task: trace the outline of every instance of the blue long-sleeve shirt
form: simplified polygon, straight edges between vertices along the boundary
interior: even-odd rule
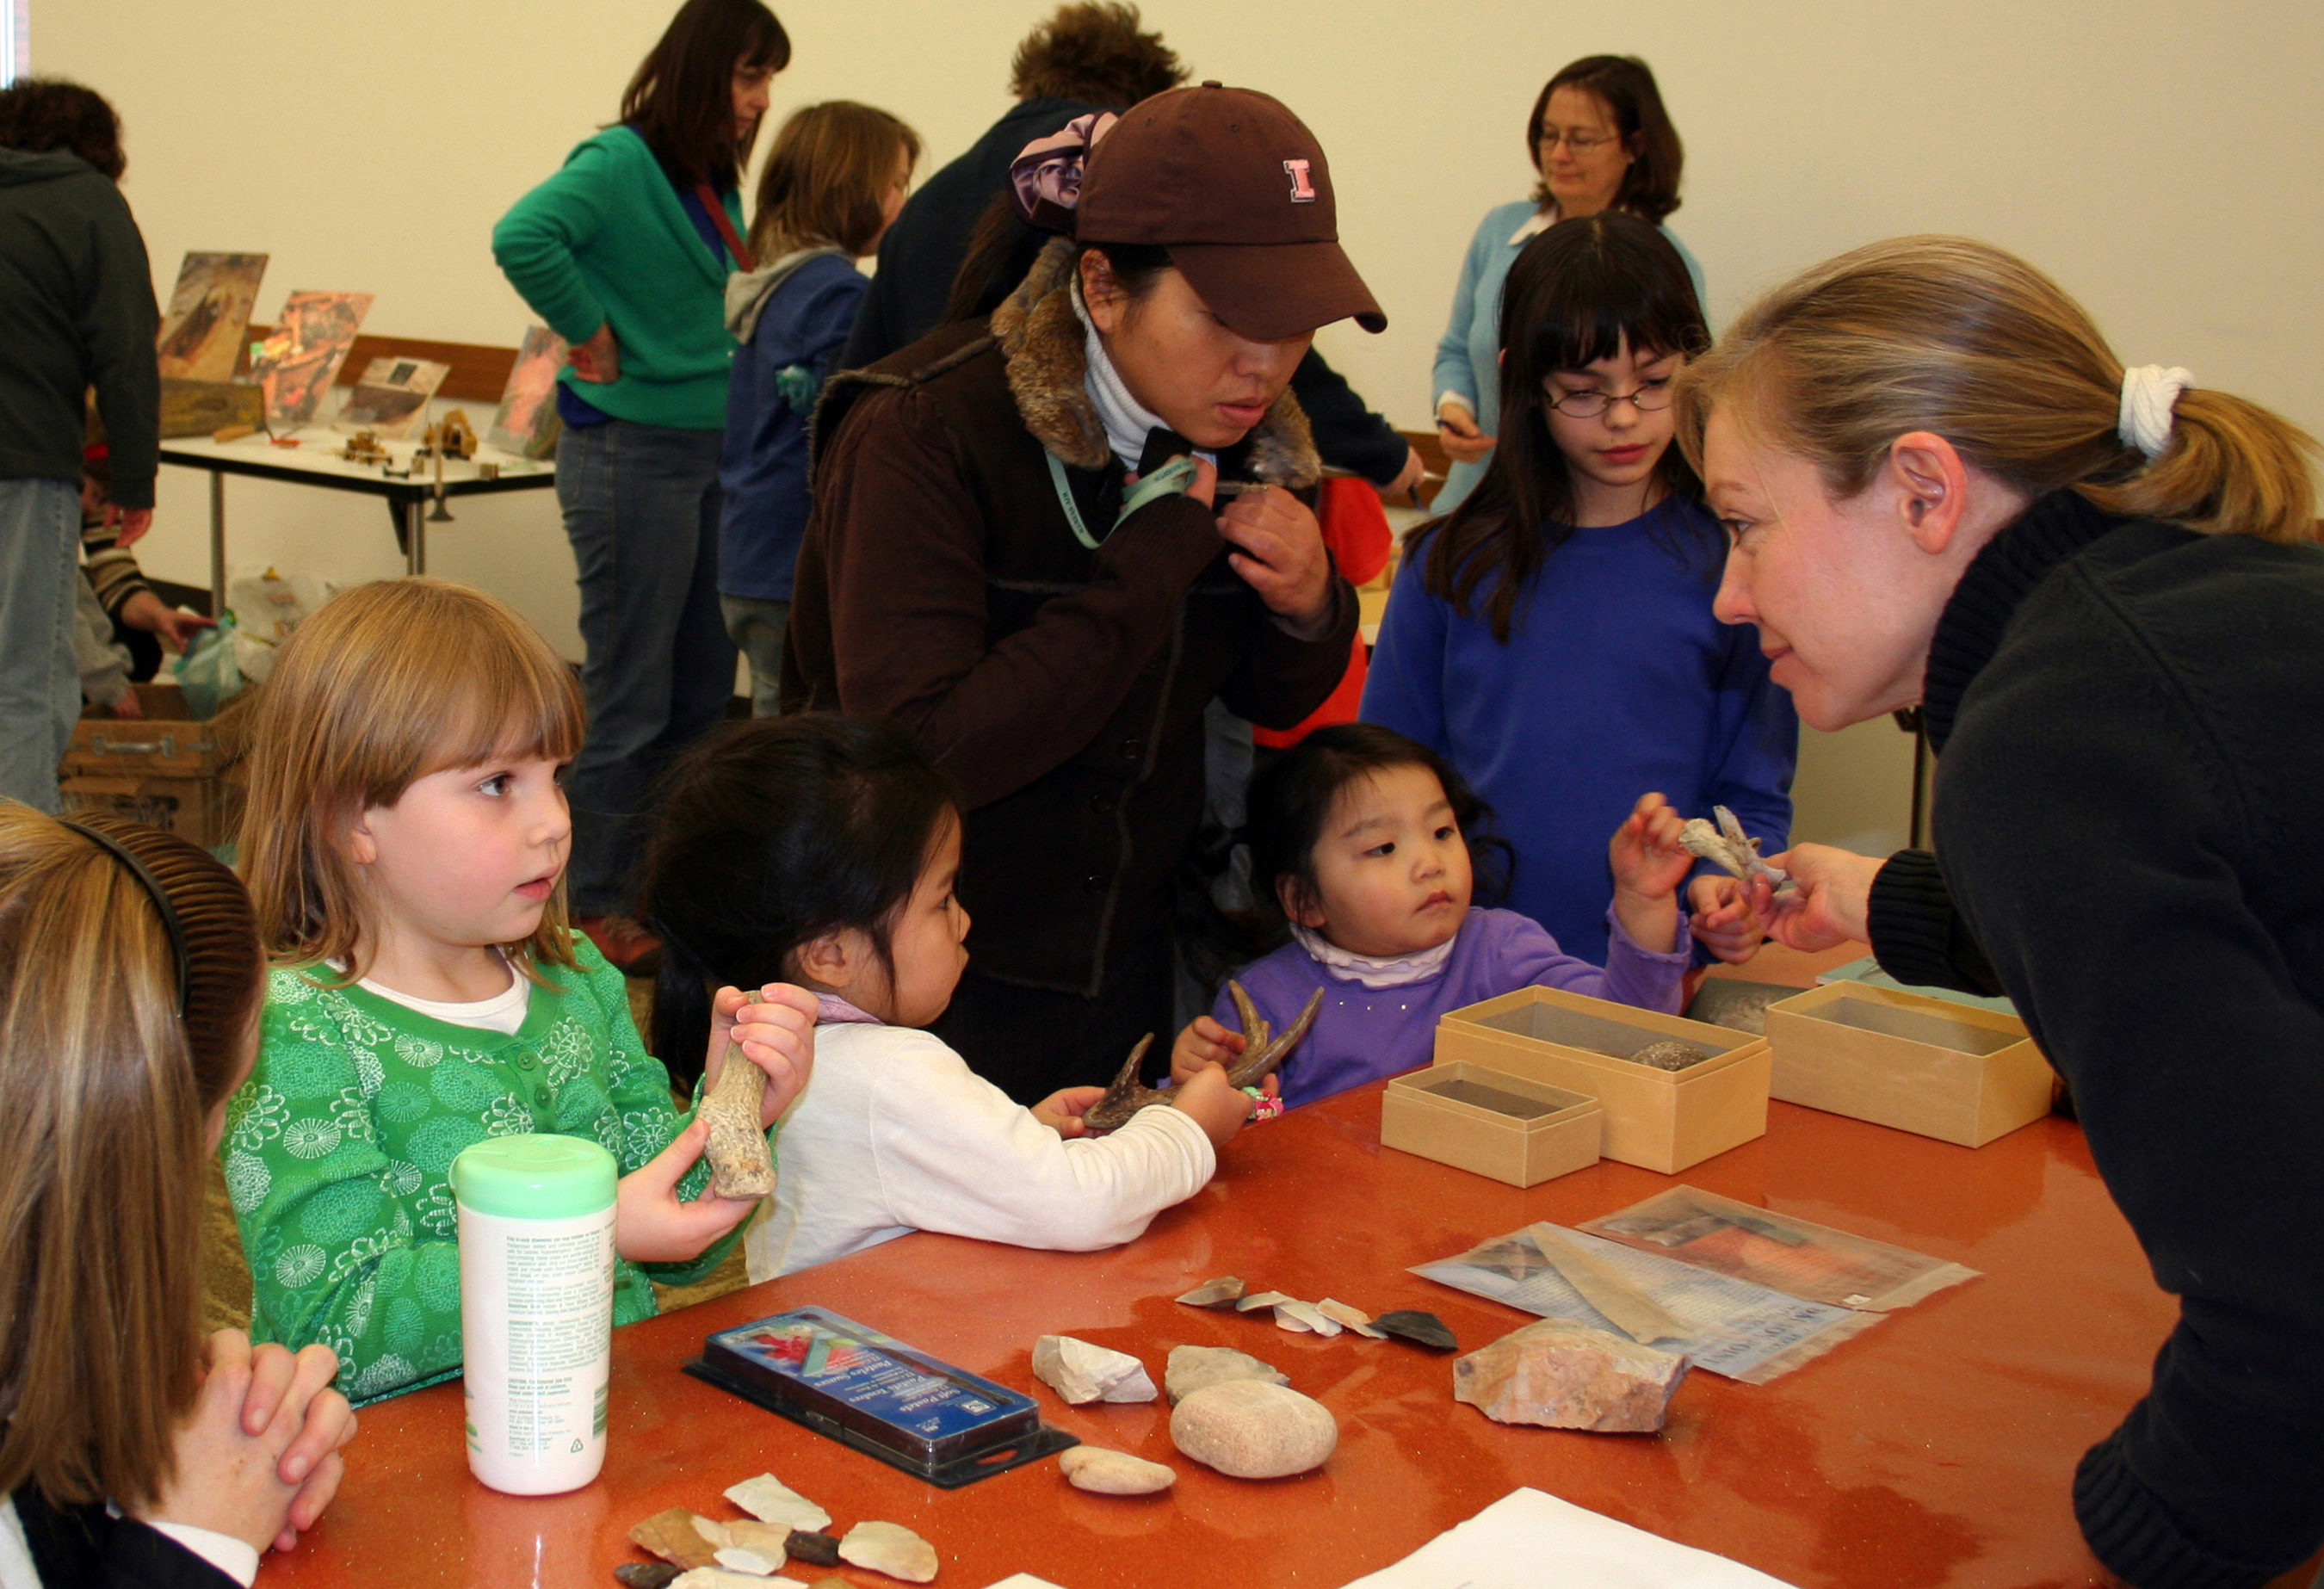
[[[1601,965],[1607,960],[1608,843],[1641,794],[1659,790],[1688,818],[1727,804],[1771,855],[1787,845],[1798,724],[1788,692],[1771,680],[1755,626],[1721,624],[1711,614],[1720,540],[1702,508],[1675,499],[1624,525],[1578,530],[1547,559],[1518,607],[1507,645],[1495,640],[1481,606],[1465,619],[1422,587],[1427,546],[1408,552],[1391,593],[1363,696],[1362,717],[1403,732],[1443,753],[1495,810],[1495,828],[1514,848],[1508,906],[1541,924],[1568,953]]]
[[[1540,212],[1529,199],[1497,207],[1483,218],[1466,252],[1448,326],[1437,346],[1430,399],[1432,409],[1448,392],[1463,399],[1486,435],[1498,435],[1501,301],[1504,284],[1517,254],[1537,231],[1529,229]],[[1481,477],[1489,455],[1476,462],[1453,462],[1433,504],[1435,513],[1447,513],[1466,497]],[[1702,267],[1667,226],[1658,227],[1685,263],[1699,300],[1705,300]]]
[[[720,477],[723,499],[719,554],[719,585],[722,594],[788,602],[794,593],[794,570],[809,512],[808,422],[816,400],[847,340],[870,282],[851,261],[836,254],[807,260],[775,289],[761,311],[752,337],[732,362]]]

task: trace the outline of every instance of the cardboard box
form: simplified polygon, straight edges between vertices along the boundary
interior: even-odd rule
[[[246,740],[247,704],[254,692],[245,690],[208,723],[192,721],[182,693],[174,683],[153,681],[134,686],[144,716],[126,719],[98,712],[77,722],[71,744],[60,765],[60,788],[67,814],[106,814],[170,831],[212,849],[228,842],[240,818],[245,782],[239,762]]]
[[[1382,1097],[1381,1144],[1525,1188],[1597,1163],[1600,1156],[1602,1110],[1594,1098],[1471,1062],[1438,1065],[1393,1079]]]
[[[1913,993],[1841,981],[1769,1006],[1766,1030],[1773,1058],[1772,1094],[1775,1098],[1975,1148],[1983,1145],[2051,1112],[2054,1073],[2017,1018]]]
[[[230,776],[191,778],[69,775],[60,781],[61,803],[67,816],[106,815],[172,832],[205,848],[215,849],[230,841],[239,822],[245,790],[240,779]]]
[[[1438,1066],[1467,1061],[1598,1098],[1604,1114],[1602,1156],[1669,1175],[1765,1133],[1769,1083],[1768,1047],[1764,1038],[1537,985],[1445,1014],[1439,1022],[1435,1050]],[[1695,1046],[1711,1057],[1683,1071],[1664,1071],[1618,1058],[1654,1043],[1674,1039]]]

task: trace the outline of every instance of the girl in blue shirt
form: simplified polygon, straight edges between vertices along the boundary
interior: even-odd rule
[[[1503,299],[1500,441],[1477,489],[1449,516],[1423,526],[1409,540],[1381,628],[1363,701],[1363,718],[1399,730],[1443,754],[1497,812],[1514,854],[1507,905],[1540,923],[1570,954],[1603,965],[1610,881],[1604,842],[1646,791],[1659,791],[1685,816],[1728,805],[1771,855],[1786,846],[1798,725],[1788,694],[1772,682],[1754,629],[1722,625],[1711,611],[1724,547],[1696,475],[1672,442],[1671,383],[1687,357],[1710,342],[1702,310],[1682,257],[1649,222],[1611,211],[1562,222],[1529,242],[1510,270]],[[1722,877],[1698,876],[1688,892],[1696,936],[1722,956],[1747,953],[1756,927]]]
[[[845,100],[803,106],[784,123],[762,172],[749,251],[758,268],[730,277],[726,297],[726,327],[742,345],[732,364],[720,477],[722,505],[718,562],[719,600],[727,632],[751,661],[755,714],[777,716],[779,679],[798,553],[808,513],[808,421],[824,383],[835,366],[870,283],[854,262],[873,254],[902,207],[921,144],[912,129],[887,112]]]

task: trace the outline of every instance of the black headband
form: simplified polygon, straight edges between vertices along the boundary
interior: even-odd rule
[[[159,913],[171,946],[177,989],[176,1011],[181,1019],[187,1014],[189,988],[189,957],[182,924],[164,888],[150,870],[118,840],[97,829],[61,818],[59,824],[86,836],[108,852],[132,873],[150,897]]]

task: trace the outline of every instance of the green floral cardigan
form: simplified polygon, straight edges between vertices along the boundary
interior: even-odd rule
[[[547,1132],[590,1138],[611,1150],[625,1176],[661,1151],[691,1118],[675,1110],[666,1069],[640,1042],[622,977],[576,933],[577,968],[546,966],[515,1035],[442,1022],[356,986],[331,990],[304,970],[271,972],[258,1063],[231,1103],[221,1159],[254,1281],[252,1338],[297,1348],[321,1342],[339,1354],[339,1387],[357,1406],[456,1375],[462,1355],[457,1220],[447,1169],[459,1150],[489,1136]],[[740,1234],[740,1225],[687,1264],[617,1264],[613,1318],[618,1326],[657,1313],[650,1276],[667,1284],[692,1284],[716,1268]],[[697,1164],[678,1186],[682,1199],[700,1196],[708,1166]]]

